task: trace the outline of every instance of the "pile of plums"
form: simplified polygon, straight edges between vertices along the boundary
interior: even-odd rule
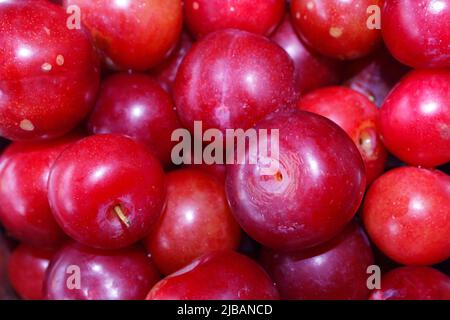
[[[0,234],[0,263],[0,298],[11,298],[10,284],[22,299],[187,299],[269,300],[274,299],[450,299],[450,0],[62,0],[0,0]],[[265,131],[278,145],[278,151],[249,161],[257,146],[248,142],[231,163],[197,161],[174,165],[173,152],[179,141],[173,138],[175,132],[190,132],[200,148],[183,153],[183,159],[201,157],[209,142],[216,142],[218,155],[229,149],[219,140],[197,134],[196,123],[201,123],[202,129],[226,137],[230,129]],[[277,163],[276,170],[267,175],[267,163]]]

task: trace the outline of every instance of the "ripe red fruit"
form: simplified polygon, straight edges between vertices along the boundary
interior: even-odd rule
[[[367,285],[367,268],[374,263],[373,253],[367,238],[362,229],[356,223],[352,223],[342,234],[330,241],[317,247],[302,251],[288,252],[274,251],[264,248],[260,258],[263,265],[276,283],[282,298],[293,300],[364,300],[368,298],[369,292]]]
[[[184,3],[186,22],[189,29],[196,37],[201,37],[215,31],[232,28],[259,34],[264,35],[269,35],[276,27],[282,18],[285,11],[285,0],[266,0],[262,1],[246,0],[233,0],[229,1],[217,0],[185,0]]]
[[[158,161],[146,147],[126,137],[115,135],[94,135],[79,141],[63,152],[56,162],[51,172],[49,180],[49,200],[56,219],[66,233],[77,241],[89,246],[105,249],[115,249],[125,247],[141,239],[148,233],[159,217],[164,201],[164,174]]]
[[[171,55],[170,57],[153,69],[151,73],[156,79],[159,84],[168,92],[172,92],[176,77],[180,66],[185,56],[192,46],[193,42],[190,36],[185,32],[181,34],[181,38],[177,47]]]
[[[104,81],[100,91],[96,106],[89,120],[88,127],[89,133],[96,134],[115,133],[129,136],[147,145],[166,166],[171,165],[171,151],[175,143],[171,142],[172,132],[181,126],[174,110],[174,104],[170,95],[165,91],[149,76],[138,74],[115,74]]]
[[[315,90],[302,98],[297,105],[299,109],[319,114],[333,121],[341,127],[352,139],[358,148],[364,161],[366,170],[367,184],[369,184],[384,172],[384,170],[388,155],[381,141],[379,122],[379,112],[377,108],[370,100],[360,93],[344,87],[331,87]]]
[[[200,171],[185,169],[169,173],[166,178],[167,192],[165,207],[157,227],[152,232],[146,241],[146,245],[159,270],[164,274],[170,274],[180,269],[188,264],[193,260],[207,253],[220,250],[234,250],[239,246],[240,234],[240,229],[232,214],[228,205],[223,184],[209,175]]]
[[[70,243],[64,247],[54,256],[49,267],[44,287],[45,298],[52,300],[142,300],[155,283],[160,279],[159,275],[152,262],[141,247],[134,247],[113,251],[105,251],[86,247],[76,243]]]
[[[194,164],[192,163],[184,167],[193,169],[198,170],[199,170],[208,174],[215,177],[217,180],[224,184],[225,183],[226,175],[226,165],[224,164],[212,164],[210,165],[205,163],[199,164]]]
[[[380,250],[390,258],[400,263],[408,265],[431,265],[445,260],[450,257],[450,177],[442,172],[410,167],[403,167],[388,172],[373,183],[368,192],[363,207],[362,219],[370,237]]]
[[[246,32],[235,30],[224,30],[215,32],[196,43],[186,56],[179,70],[174,88],[176,107],[181,120],[187,128],[193,129],[194,121],[203,121],[203,129],[216,128],[221,130],[238,128],[246,129],[269,113],[284,105],[289,105],[297,99],[294,87],[294,69],[288,55],[281,48],[264,37]]]
[[[381,40],[381,34],[379,29],[368,29],[368,22],[371,22],[371,16],[368,12],[368,8],[372,6],[380,7],[383,0],[292,0],[291,5],[291,13],[294,25],[297,31],[304,41],[319,53],[335,58],[344,59],[355,59],[366,55],[373,51]]]
[[[197,259],[181,270],[167,277],[154,286],[146,298],[149,300],[276,300],[279,296],[277,291],[272,281],[260,266],[255,262],[247,257],[232,251],[224,251],[209,254]]]
[[[100,0],[63,0],[65,8],[75,5],[80,8],[81,18],[83,22],[91,32],[96,45],[103,53],[105,62],[112,68],[131,69],[142,71],[155,66],[166,58],[175,46],[181,33],[182,25],[182,8],[180,0],[144,0],[122,1]]]
[[[19,240],[31,245],[48,247],[59,245],[66,237],[54,218],[49,205],[47,186],[50,171],[58,156],[68,147],[77,140],[76,135],[55,140],[34,143],[28,142],[13,142],[0,157],[0,220],[9,233]]]
[[[416,68],[439,67],[450,67],[450,3],[446,0],[416,1],[418,0],[392,0],[386,1],[382,13],[382,19],[383,23],[382,32],[385,43],[391,52],[397,59],[403,63]]]
[[[349,78],[345,84],[348,87],[365,95],[379,107],[380,107],[391,90],[409,70],[409,68],[401,64],[391,56],[387,50],[382,48],[366,58],[360,59],[355,61],[346,68],[349,70]]]
[[[342,66],[339,62],[324,56],[317,54],[306,47],[296,34],[291,22],[290,16],[286,15],[281,25],[273,35],[271,39],[283,48],[288,54],[294,62],[295,70],[296,87],[301,94],[323,86],[338,84],[341,78],[340,74]]]
[[[426,267],[402,267],[389,272],[382,277],[380,290],[375,290],[371,295],[370,300],[450,300],[450,278],[444,274],[432,268]]]
[[[438,166],[450,161],[450,69],[436,69],[434,70],[419,70],[410,72],[392,91],[381,108],[380,121],[383,140],[388,149],[401,160],[409,164],[430,167]]]
[[[16,292],[22,299],[29,300],[40,300],[44,299],[43,288],[45,278],[45,274],[51,259],[55,253],[55,249],[44,249],[30,246],[25,244],[20,244],[13,252],[9,260],[8,267],[8,273],[9,279]]]
[[[237,159],[235,163],[246,163],[227,166],[227,194],[234,215],[241,226],[250,237],[268,247],[283,250],[298,250],[317,245],[331,239],[343,230],[353,217],[361,202],[366,184],[364,165],[358,150],[346,133],[330,120],[315,114],[294,110],[282,110],[274,113],[256,125],[256,129],[267,129],[270,138],[274,129],[279,129],[279,162],[270,153],[266,159],[278,164],[278,171],[273,175],[263,175],[262,168],[267,168],[260,157],[257,164],[251,164],[247,156],[254,152],[247,146],[245,159]],[[252,148],[258,148],[256,143]]]
[[[0,135],[12,140],[31,140],[52,138],[63,135],[73,129],[87,114],[93,105],[99,82],[99,64],[88,33],[83,29],[68,29],[66,25],[67,15],[63,9],[49,2],[43,1],[1,1],[0,6]]]

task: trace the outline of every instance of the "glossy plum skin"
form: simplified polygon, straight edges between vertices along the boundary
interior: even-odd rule
[[[93,105],[99,82],[99,61],[91,42],[88,32],[83,29],[75,29],[69,30],[66,26],[67,15],[61,7],[46,1],[31,2],[23,1],[4,2],[0,3],[0,83],[0,135],[11,140],[34,140],[52,138],[61,136],[73,129],[88,113]]]
[[[144,237],[159,218],[165,197],[164,175],[161,165],[153,154],[144,146],[126,137],[115,135],[94,135],[79,141],[63,152],[56,162],[50,174],[48,189],[50,205],[57,221],[65,232],[75,240],[89,246],[102,249],[116,249],[128,246]]]
[[[370,297],[370,300],[450,300],[450,278],[444,274],[432,268],[426,267],[402,267],[391,271],[383,276],[381,282],[381,289],[373,292]]]
[[[22,299],[29,300],[44,300],[43,289],[45,274],[51,259],[55,253],[55,249],[44,249],[30,246],[25,244],[20,244],[13,252],[8,263],[8,273],[9,279],[16,292]]]
[[[252,152],[247,146],[246,159],[236,159],[236,164],[227,167],[227,195],[233,212],[238,222],[250,237],[270,248],[284,250],[299,250],[317,245],[329,240],[341,232],[354,216],[361,202],[366,185],[364,164],[358,150],[346,133],[330,120],[315,114],[292,109],[277,111],[256,125],[256,129],[268,129],[268,137],[274,129],[279,129],[279,160],[277,173],[263,176],[262,169],[267,167],[260,156],[257,164],[249,164],[248,154]],[[277,164],[277,159],[270,153],[267,158]]]
[[[355,61],[346,68],[351,71],[347,73],[349,77],[345,83],[346,86],[365,95],[379,107],[380,107],[391,90],[409,70],[409,68],[403,65],[393,58],[385,48],[381,48],[369,56]]]
[[[403,63],[412,67],[423,68],[450,67],[450,3],[445,0],[434,0],[430,1],[420,0],[391,0],[385,2],[382,13],[382,22],[383,20],[382,32],[384,41],[394,57]]]
[[[269,113],[284,105],[288,105],[295,102],[297,95],[294,88],[294,67],[287,53],[281,48],[262,36],[232,29],[216,32],[207,36],[195,44],[186,56],[178,72],[174,90],[174,95],[178,113],[182,122],[187,128],[192,129],[194,120],[203,121],[203,129],[216,128],[220,130],[239,128],[246,130]]]
[[[362,218],[366,229],[371,239],[382,252],[395,261],[407,265],[430,265],[438,263],[450,257],[450,190],[450,177],[440,171],[423,169],[411,167],[403,167],[388,172],[374,182],[367,193],[363,206]]]
[[[291,3],[291,13],[294,25],[297,31],[304,41],[319,53],[333,58],[346,59],[354,59],[362,57],[373,51],[377,46],[381,39],[381,35],[380,30],[368,28],[367,23],[370,15],[367,13],[367,9],[372,5],[380,6],[383,0],[293,0]]]
[[[267,274],[256,262],[245,256],[232,251],[224,251],[208,254],[197,259],[184,268],[162,280],[154,286],[147,296],[147,300],[277,300],[279,296],[274,284]]]
[[[366,172],[367,184],[369,184],[384,172],[384,170],[388,155],[381,140],[379,124],[379,111],[375,105],[367,98],[363,95],[355,91],[345,87],[329,87],[316,90],[308,94],[301,99],[297,105],[299,109],[319,114],[333,121],[341,127],[352,139],[355,144],[358,148],[364,161]]]
[[[48,270],[44,286],[44,296],[50,300],[142,300],[155,283],[159,281],[160,277],[151,260],[141,247],[134,247],[113,251],[107,251],[89,248],[76,243],[69,243],[58,252],[52,260]],[[72,277],[76,275],[76,271],[67,268],[74,265],[79,267],[80,283],[80,288],[68,288],[68,283],[75,284]]]
[[[54,218],[48,200],[47,184],[51,168],[60,154],[80,137],[70,136],[55,140],[40,142],[16,142],[11,144],[0,157],[0,213],[0,220],[10,235],[19,240],[34,246],[51,247],[58,246],[66,237]]]
[[[281,46],[288,54],[294,62],[295,70],[296,88],[301,93],[307,92],[320,87],[337,84],[341,78],[340,74],[342,66],[339,62],[324,56],[317,54],[306,47],[296,34],[291,22],[290,16],[286,15],[283,21],[271,38],[271,40]]]
[[[95,45],[102,51],[106,64],[111,68],[124,70],[129,69],[143,71],[160,63],[170,54],[171,50],[175,47],[181,33],[182,23],[182,8],[180,0],[144,0],[122,1],[98,0],[63,0],[64,7],[75,5],[81,9],[81,19],[90,31],[94,39]]]
[[[162,87],[168,92],[172,93],[177,74],[180,66],[185,56],[192,46],[193,42],[189,34],[183,32],[180,40],[177,47],[171,55],[171,56],[164,61],[156,67],[152,69],[151,74]]]
[[[187,265],[195,259],[207,253],[223,250],[234,250],[239,246],[240,238],[240,227],[234,219],[227,202],[224,186],[220,181],[213,179],[210,175],[197,170],[185,169],[169,173],[166,177],[167,193],[165,207],[157,227],[152,232],[146,241],[146,246],[159,270],[164,274],[170,274]]]
[[[196,164],[192,163],[188,165],[185,165],[186,168],[192,169],[199,170],[208,174],[214,177],[222,183],[225,183],[226,175],[226,164],[211,164],[211,165],[204,163],[200,164]]]
[[[261,253],[260,260],[263,266],[276,283],[282,299],[295,300],[366,300],[370,294],[366,283],[368,278],[367,267],[374,264],[373,254],[368,240],[362,229],[355,223],[351,223],[342,234],[330,241],[317,247],[302,251],[288,252],[278,252],[264,248]]]
[[[410,72],[392,91],[387,98],[381,109],[380,122],[383,140],[387,148],[399,159],[411,165],[418,165],[428,167],[434,167],[450,161],[450,69],[436,69],[434,70],[418,70]]]
[[[229,1],[217,0],[184,0],[184,7],[186,23],[190,31],[198,38],[202,37],[215,31],[232,28],[268,36],[276,27],[279,23],[285,11],[285,0],[266,0],[262,1],[246,0],[233,0]]]
[[[119,73],[110,77],[103,82],[96,105],[88,123],[88,131],[92,134],[102,134],[113,133],[126,135],[147,145],[166,166],[171,165],[171,151],[175,143],[171,142],[172,132],[181,126],[174,110],[174,104],[170,95],[159,86],[151,77],[140,74],[131,74]]]

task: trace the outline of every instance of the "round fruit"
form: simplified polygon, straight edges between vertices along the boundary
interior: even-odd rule
[[[83,22],[90,31],[98,48],[102,51],[105,63],[110,67],[124,70],[129,69],[142,71],[155,66],[166,58],[175,46],[181,33],[182,25],[182,5],[180,0],[134,0],[130,1],[92,0],[63,0],[64,6],[69,10],[74,6],[78,7]]]
[[[275,281],[283,299],[298,300],[364,300],[368,298],[369,292],[367,285],[367,268],[374,263],[373,253],[367,238],[362,229],[356,223],[352,223],[342,234],[325,244],[304,251],[286,252],[273,251],[268,249],[263,249],[261,257],[262,264]]]
[[[178,73],[174,89],[176,106],[181,120],[186,127],[192,130],[194,125],[194,121],[202,121],[203,129],[216,128],[222,130],[239,128],[246,129],[269,113],[284,105],[288,105],[296,101],[296,95],[294,87],[294,67],[289,57],[284,50],[264,37],[246,32],[235,30],[224,30],[215,32],[196,43],[186,56]]]
[[[63,152],[54,165],[49,178],[49,200],[56,219],[66,233],[74,239],[79,242],[92,247],[104,249],[114,249],[126,247],[141,239],[147,234],[158,219],[164,202],[164,175],[160,163],[146,147],[126,137],[115,135],[94,135],[79,141]]]
[[[44,292],[46,299],[53,300],[142,300],[155,283],[160,279],[158,272],[143,249],[139,247],[134,247],[113,251],[106,251],[89,248],[73,242],[64,247],[54,256],[48,269],[44,287]]]
[[[391,52],[397,59],[403,63],[416,68],[441,67],[450,67],[450,3],[446,0],[387,0],[382,11],[382,19],[383,23],[382,30],[384,41]]]
[[[169,173],[166,177],[167,192],[165,208],[158,225],[146,241],[147,247],[159,270],[164,274],[170,274],[180,269],[204,254],[221,250],[234,250],[239,246],[240,234],[240,229],[231,212],[228,205],[223,184],[208,174],[195,170],[185,169]]]
[[[178,46],[168,59],[164,61],[152,70],[151,74],[152,74],[160,85],[168,92],[172,92],[173,88],[179,68],[185,56],[192,46],[193,42],[191,38],[188,34],[184,32],[181,36]]]
[[[339,62],[315,53],[305,46],[296,34],[291,22],[290,16],[286,15],[281,25],[273,35],[271,39],[285,50],[294,62],[295,70],[296,87],[301,94],[323,86],[338,84],[341,78],[340,74],[342,66]]]
[[[188,165],[186,165],[186,168],[190,168],[192,169],[199,170],[213,176],[222,183],[225,183],[226,175],[226,164],[211,164],[211,165],[204,163],[200,164],[196,164],[192,163]]]
[[[247,257],[232,251],[224,251],[209,254],[197,259],[184,268],[162,280],[154,286],[146,298],[149,300],[273,300],[278,299],[279,295],[272,281],[260,266],[255,262]]]
[[[149,76],[138,74],[115,74],[104,81],[94,110],[90,117],[88,125],[89,132],[93,134],[99,134],[114,133],[126,135],[147,145],[166,166],[171,165],[171,151],[175,143],[171,141],[172,132],[181,126],[174,110],[174,105],[171,96],[165,91]]]
[[[282,18],[285,11],[285,0],[261,0],[257,1],[251,0],[230,0],[226,1],[220,0],[185,0],[184,3],[186,22],[189,29],[196,37],[201,37],[215,31],[232,28],[259,34],[264,35],[269,35],[276,27]]]
[[[371,295],[370,300],[450,300],[450,278],[444,274],[432,268],[426,267],[404,267],[402,268],[398,268],[384,275],[381,281],[381,289],[374,291]]]
[[[450,162],[450,69],[436,69],[434,70],[419,70],[410,72],[393,90],[387,98],[381,109],[380,120],[381,130],[386,147],[401,160],[411,165],[433,167]]]
[[[99,63],[88,33],[83,29],[69,29],[66,25],[67,15],[61,7],[46,1],[0,1],[0,136],[13,140],[31,140],[52,138],[63,135],[73,129],[88,113],[93,105],[99,82]]]
[[[379,249],[390,258],[405,265],[431,265],[445,260],[450,257],[450,177],[442,172],[410,167],[403,167],[388,172],[374,182],[367,193],[363,207],[362,219],[370,237]]]
[[[40,300],[44,299],[43,292],[43,287],[45,278],[45,274],[51,259],[55,253],[54,249],[45,249],[33,247],[25,244],[20,244],[13,252],[9,260],[8,267],[8,275],[11,283],[15,290],[22,299],[29,300]]]
[[[329,240],[341,232],[354,216],[361,202],[366,185],[363,161],[358,150],[346,133],[330,120],[312,113],[295,110],[279,110],[256,125],[255,130],[268,130],[267,141],[260,137],[259,143],[248,145],[245,153],[227,168],[227,194],[234,215],[241,226],[249,236],[268,247],[283,250],[298,250],[317,245]],[[256,149],[260,144],[270,147],[265,157]],[[249,154],[258,154],[256,164],[251,164]],[[279,151],[278,157],[272,145],[273,140],[278,143]],[[278,129],[279,141],[272,138]],[[270,169],[268,163],[272,164]]]
[[[370,100],[360,93],[344,87],[330,87],[316,90],[310,93],[302,98],[297,105],[299,109],[319,114],[333,121],[341,127],[352,139],[358,148],[364,161],[366,171],[367,183],[369,184],[384,172],[384,168],[387,160],[388,155],[381,140],[379,124],[379,112],[377,108]]]
[[[63,151],[77,140],[76,135],[56,140],[35,143],[27,142],[16,142],[11,144],[0,157],[0,220],[9,233],[17,239],[34,246],[54,247],[59,245],[67,237],[54,219],[49,203],[47,187],[50,171],[56,160]]]
[[[377,46],[381,39],[381,35],[380,31],[374,22],[376,22],[376,13],[383,1],[381,0],[292,0],[291,5],[291,13],[294,25],[297,31],[304,41],[319,53],[335,58],[344,59],[354,59],[362,57],[373,51]],[[369,8],[372,15],[369,14]]]

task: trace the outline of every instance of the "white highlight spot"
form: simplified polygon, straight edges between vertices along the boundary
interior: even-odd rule
[[[245,81],[249,89],[250,88],[252,90],[256,90],[256,87],[257,83],[256,78],[254,74],[253,74],[250,73],[245,76]]]
[[[332,37],[337,38],[341,37],[343,33],[343,28],[339,27],[331,27],[329,31],[329,33]]]
[[[28,48],[24,47],[20,47],[22,48],[19,48],[17,53],[19,57],[23,58],[27,58],[31,56],[32,55],[32,51]]]
[[[314,4],[311,0],[310,2],[308,2],[306,6],[309,11],[310,9],[310,11],[314,9]]]
[[[130,1],[128,0],[116,0],[114,1],[116,6],[120,8],[127,8],[129,5]]]
[[[300,12],[297,12],[295,16],[297,20],[298,18],[298,21],[301,17],[301,16]]]
[[[438,110],[438,106],[437,103],[433,102],[430,102],[423,104],[421,107],[422,112],[429,115],[433,114]]]
[[[235,11],[235,8],[234,7],[230,7],[230,11],[233,12]]]
[[[102,267],[101,265],[96,264],[92,266],[92,269],[94,272],[101,273],[103,268]]]
[[[91,178],[90,176],[92,182],[97,182],[101,180],[107,173],[108,171],[108,167],[104,166],[99,166],[101,167],[96,168],[92,175],[91,174]]]
[[[35,128],[33,124],[30,120],[26,119],[25,119],[21,121],[19,126],[20,126],[21,129],[25,131],[33,131]]]
[[[132,107],[131,112],[131,113],[134,118],[138,118],[142,117],[144,108],[140,105],[136,105]]]
[[[46,63],[42,64],[41,68],[44,72],[48,72],[52,70],[52,65],[49,63]]]
[[[198,2],[193,2],[193,8],[194,10],[198,10],[200,6]]]
[[[47,35],[50,35],[50,29],[46,27],[44,27],[44,31],[45,31]]]
[[[64,56],[62,55],[58,55],[56,58],[56,63],[58,66],[62,66],[63,65],[65,60],[64,61]]]
[[[444,1],[440,0],[432,0],[429,4],[430,11],[435,14],[438,14],[446,8],[446,4]]]
[[[311,172],[314,177],[319,177],[321,174],[319,164],[314,157],[310,156],[312,155],[308,153],[306,156],[306,159],[309,171]]]
[[[412,199],[409,204],[409,209],[415,211],[423,211],[425,208],[423,203],[421,199]]]
[[[194,214],[192,210],[189,210],[186,214],[185,219],[186,217],[186,222],[191,223],[194,221]]]
[[[319,256],[314,257],[313,260],[313,264],[317,266],[321,266],[325,261],[324,257],[319,255]]]

